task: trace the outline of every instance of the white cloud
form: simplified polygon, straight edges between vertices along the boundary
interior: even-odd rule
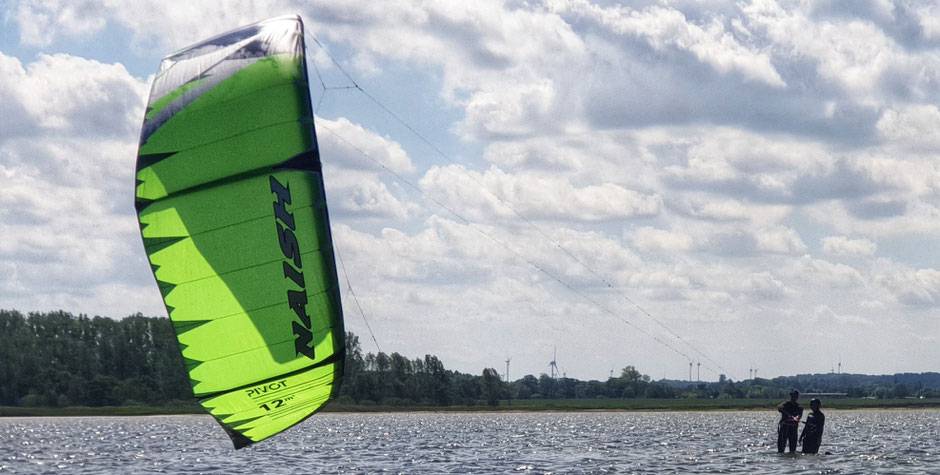
[[[855,19],[815,21],[807,10],[813,7],[807,3],[792,9],[785,9],[776,2],[762,1],[753,1],[742,6],[742,11],[746,15],[743,24],[753,34],[766,35],[780,54],[812,59],[822,79],[840,84],[857,93],[870,94],[882,73],[892,65],[897,54],[894,43],[879,29],[869,22]]]
[[[787,85],[775,69],[767,55],[759,51],[753,50],[740,43],[727,31],[719,18],[713,18],[707,24],[701,25],[690,22],[681,11],[671,8],[652,6],[639,11],[623,7],[604,8],[584,2],[571,2],[572,10],[578,13],[593,16],[595,20],[621,35],[635,35],[644,40],[654,49],[659,50],[671,48],[692,53],[696,59],[722,73],[737,72],[741,74],[748,80],[759,81],[774,87],[783,87]]]
[[[634,245],[638,250],[646,252],[664,252],[687,251],[692,248],[693,242],[692,238],[687,234],[665,230],[656,229],[648,227],[644,227],[637,230],[634,236],[633,241]]]
[[[635,288],[654,289],[661,288],[684,289],[689,288],[691,283],[688,276],[667,270],[655,270],[650,272],[636,273],[631,275],[628,282],[630,286]]]
[[[519,140],[511,141],[498,141],[488,145],[484,153],[484,159],[504,169],[513,170],[526,170],[541,169],[561,171],[578,170],[582,169],[584,164],[583,155],[591,153],[584,150],[591,145],[579,140],[575,143],[559,143],[549,138],[540,137],[524,141]]]
[[[360,170],[380,171],[386,169],[396,174],[410,174],[415,171],[415,167],[410,158],[398,142],[366,130],[360,125],[351,123],[346,117],[333,120],[318,118],[315,125],[322,130],[318,137],[322,151],[329,156],[331,165]]]
[[[756,234],[757,245],[759,250],[771,253],[782,254],[801,254],[805,252],[807,248],[798,235],[793,229],[783,228],[778,227],[769,229],[765,228],[759,229]]]
[[[464,108],[466,113],[455,129],[465,137],[486,140],[507,136],[529,135],[548,129],[557,129],[567,116],[561,107],[569,104],[565,95],[557,92],[567,90],[572,74],[564,71],[583,49],[581,41],[558,16],[540,8],[505,8],[502,2],[488,0],[468,3],[407,2],[366,9],[358,3],[326,2],[313,11],[311,17],[327,22],[342,19],[339,25],[326,24],[321,26],[334,41],[345,41],[357,45],[356,65],[375,74],[380,70],[379,59],[418,63],[438,69],[442,75],[442,97]]]
[[[15,15],[17,19],[20,30],[21,41],[25,44],[37,46],[47,46],[55,40],[57,35],[74,36],[93,33],[102,29],[106,24],[106,19],[101,16],[97,3],[93,1],[81,1],[47,0],[43,2],[18,2]]]
[[[929,197],[911,201],[906,197],[896,200],[873,200],[817,203],[803,210],[813,221],[823,224],[842,234],[864,236],[873,240],[877,244],[879,239],[909,236],[931,236],[940,231],[940,204]]]
[[[935,153],[940,147],[940,109],[935,105],[929,104],[907,106],[901,110],[886,110],[876,124],[878,131],[885,140],[890,142],[899,148],[918,151],[931,151]]]
[[[940,38],[940,9],[935,5],[925,5],[914,9],[916,15],[924,34],[927,38],[934,39]]]
[[[647,137],[656,133],[609,130],[584,131],[579,130],[559,135],[549,133],[529,138],[498,141],[487,146],[484,152],[484,158],[506,172],[514,172],[553,176],[562,176],[579,186],[606,182],[643,192],[659,187],[659,167],[654,148],[661,144],[660,139]]]
[[[21,90],[22,86],[27,80],[26,72],[19,60],[15,57],[7,56],[0,52],[0,101],[3,105],[3,114],[0,114],[0,129],[4,132],[0,136],[0,141],[10,136],[23,134],[29,131],[34,122],[27,112],[24,105]]]
[[[403,200],[405,195],[396,184],[391,191],[381,177],[394,180],[396,176],[407,180],[416,169],[409,156],[397,142],[369,131],[345,118],[334,120],[317,118],[318,138],[327,191],[334,217],[353,216],[399,220],[407,218],[418,210],[419,206]]]
[[[421,188],[432,197],[460,213],[468,213],[467,218],[476,220],[488,216],[498,216],[515,218],[515,211],[531,218],[552,219],[568,219],[582,221],[595,221],[637,216],[650,216],[660,213],[663,199],[655,195],[646,195],[609,183],[577,188],[563,177],[542,177],[526,174],[511,175],[493,167],[481,174],[454,165],[445,167],[432,167],[420,181]]]
[[[866,239],[850,239],[844,236],[830,236],[822,239],[822,243],[823,251],[829,254],[848,256],[870,256],[874,255],[877,249],[877,245],[873,242]]]
[[[821,324],[825,327],[829,327],[833,326],[838,327],[847,325],[858,326],[869,326],[873,324],[871,320],[857,315],[847,314],[841,314],[837,312],[829,306],[825,304],[819,304],[814,307],[812,315],[814,320],[817,324]]]
[[[821,144],[782,137],[772,137],[730,128],[687,130],[682,136],[687,144],[685,152],[678,157],[677,163],[666,166],[664,176],[668,180],[682,186],[706,187],[716,193],[726,192],[731,194],[749,196],[760,201],[772,201],[800,199],[795,190],[806,176],[826,176],[832,174],[837,162]]]
[[[490,91],[482,91],[473,95],[466,106],[466,118],[456,128],[461,135],[472,137],[504,137],[533,135],[544,128],[555,98],[554,88],[551,80],[543,79],[536,83],[508,83],[498,90]]]
[[[106,65],[95,61],[63,54],[40,55],[37,60],[23,67],[18,60],[0,53],[0,84],[4,90],[5,108],[3,123],[10,122],[11,126],[0,140],[19,135],[33,135],[36,128],[60,134],[84,134],[102,136],[131,136],[139,124],[144,105],[141,96],[145,85],[130,76],[121,64]]]
[[[937,307],[940,303],[940,271],[929,269],[906,269],[891,274],[879,276],[879,280],[885,285],[902,304],[910,306]]]
[[[694,224],[687,233],[694,237],[697,243],[696,249],[719,256],[736,257],[767,255],[780,255],[799,256],[806,252],[807,248],[799,235],[795,230],[776,223],[770,223],[766,226],[758,222],[735,222],[723,223],[709,220]]]
[[[131,44],[119,45],[123,47],[157,46],[159,50],[169,52],[230,29],[284,13],[296,11],[303,8],[295,2],[272,0],[262,3],[245,0],[227,0],[224,8],[203,2],[194,2],[167,4],[152,0],[130,0],[119,2],[111,0],[45,0],[41,1],[15,0],[16,9],[7,13],[8,18],[15,20],[20,30],[20,39],[23,44],[47,47],[58,42],[92,37],[105,31],[110,27],[118,26],[128,29],[132,39]]]
[[[940,191],[940,163],[933,154],[926,154],[922,156],[915,155],[899,150],[895,151],[894,147],[889,147],[882,152],[883,156],[864,158],[858,162],[860,168],[868,174],[873,182],[879,185],[885,191],[879,201],[885,202],[914,199],[929,199]]]
[[[821,289],[835,288],[842,289],[856,287],[865,281],[859,271],[847,265],[832,263],[805,255],[795,262],[792,269],[793,277]]]
[[[616,239],[594,231],[579,231],[563,227],[556,230],[551,237],[559,246],[582,262],[589,268],[597,272],[606,279],[611,280],[642,267],[643,263],[641,258],[632,250]],[[580,273],[584,275],[590,272],[566,259],[559,259],[555,253],[549,248],[543,257],[544,261],[557,261],[559,269],[567,267],[567,273]],[[596,278],[591,278],[593,285],[599,284]]]
[[[129,75],[123,67],[62,54],[42,55],[24,67],[17,60],[0,54],[0,82],[6,104],[4,118],[19,126],[4,128],[0,140],[0,169],[3,185],[0,189],[0,261],[12,277],[0,291],[8,304],[22,308],[65,309],[103,314],[118,310],[126,315],[140,310],[161,311],[162,305],[145,272],[149,267],[140,253],[139,232],[133,216],[133,172],[145,84]],[[108,292],[116,286],[147,298],[120,301]]]
[[[739,220],[748,218],[749,214],[748,209],[739,202],[735,200],[727,199],[721,199],[691,198],[688,203],[688,213],[692,216],[705,219],[724,220]]]
[[[346,171],[326,171],[326,178],[327,195],[335,216],[342,216],[337,211],[346,214],[388,219],[404,219],[417,210],[418,206],[401,200],[392,193],[385,184],[373,175]]]
[[[783,298],[788,292],[787,285],[769,272],[765,271],[751,274],[745,277],[741,289],[748,294],[761,299],[773,299],[775,300]]]

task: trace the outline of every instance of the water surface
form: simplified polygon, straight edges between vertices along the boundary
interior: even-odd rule
[[[350,414],[319,414],[283,434],[236,452],[219,426],[207,416],[0,418],[0,473],[264,473],[281,474],[312,473],[690,473],[940,473],[940,410],[829,410],[822,449],[831,455],[780,455],[776,453],[775,413],[759,412],[456,413]]]

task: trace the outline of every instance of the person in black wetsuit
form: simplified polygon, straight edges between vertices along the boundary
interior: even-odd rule
[[[799,438],[803,446],[802,453],[807,454],[817,454],[821,443],[821,439],[825,422],[825,415],[820,411],[821,403],[818,398],[813,398],[810,403],[810,407],[812,411],[807,417],[804,428]]]
[[[778,424],[778,453],[783,453],[786,446],[789,445],[789,453],[795,453],[798,440],[798,432],[799,420],[803,413],[803,409],[797,402],[800,393],[795,389],[790,392],[790,400],[783,403],[778,406],[778,410],[781,414],[781,418]]]

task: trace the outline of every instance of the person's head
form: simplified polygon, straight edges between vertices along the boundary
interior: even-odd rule
[[[813,398],[810,403],[810,406],[812,410],[817,411],[821,406],[821,402],[819,398]]]
[[[799,391],[795,389],[792,389],[790,393],[790,397],[792,401],[796,401],[798,399],[799,395]]]

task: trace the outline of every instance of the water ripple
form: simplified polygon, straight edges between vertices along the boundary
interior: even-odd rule
[[[207,416],[31,418],[0,418],[0,473],[196,473],[200,474],[325,472],[330,473],[495,473],[520,474],[667,473],[898,473],[933,473],[940,467],[940,453],[935,446],[940,437],[940,410],[829,411],[823,449],[831,455],[806,456],[776,454],[775,414],[766,412],[644,413],[483,413],[322,414],[275,438],[236,452],[215,422]]]

